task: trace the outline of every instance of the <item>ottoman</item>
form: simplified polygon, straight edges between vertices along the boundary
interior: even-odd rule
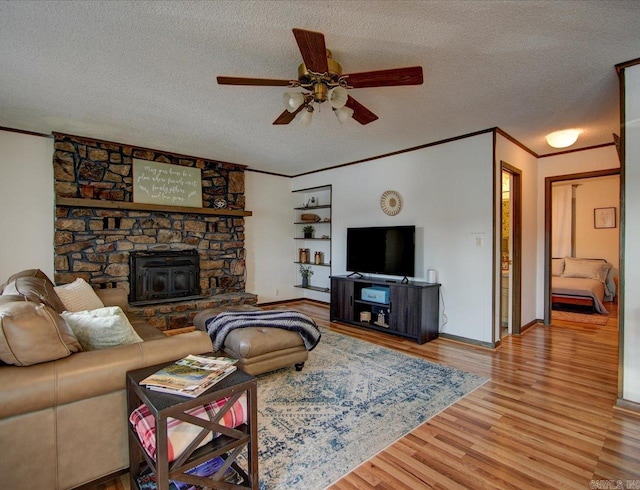
[[[277,328],[268,328],[258,326],[237,329],[232,331],[227,335],[223,348],[224,353],[229,357],[238,359],[237,366],[249,374],[255,375],[292,365],[299,371],[303,368],[304,364],[308,357],[308,353],[301,337],[298,333]],[[238,305],[207,309],[200,312],[195,316],[193,322],[196,329],[206,332],[206,321],[222,312],[229,311],[241,311],[260,310],[259,308],[249,305]]]

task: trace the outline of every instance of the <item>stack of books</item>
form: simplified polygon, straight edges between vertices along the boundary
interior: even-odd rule
[[[142,380],[140,384],[152,390],[195,398],[235,371],[237,359],[222,357],[214,357],[189,355],[161,369],[155,373]]]

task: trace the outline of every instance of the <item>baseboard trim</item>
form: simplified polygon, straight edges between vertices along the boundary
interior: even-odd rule
[[[629,401],[624,399],[618,398],[614,406],[614,410],[617,410],[640,418],[640,403]]]
[[[463,343],[485,348],[493,349],[497,348],[500,344],[500,342],[496,343],[480,341],[474,339],[470,339],[463,337],[449,334],[445,333],[439,333],[439,337],[444,339]]]
[[[539,319],[535,319],[525,325],[521,326],[520,330],[520,334],[522,334],[532,327],[537,325],[543,323],[543,321]]]
[[[326,302],[315,299],[309,298],[296,298],[292,299],[282,300],[262,303],[258,303],[255,305],[259,307],[264,306],[271,306],[306,301],[319,304],[325,306],[331,304],[328,302]]]

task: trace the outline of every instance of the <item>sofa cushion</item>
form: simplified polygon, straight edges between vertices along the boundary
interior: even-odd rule
[[[97,350],[127,344],[138,343],[143,341],[135,331],[121,308],[117,306],[99,308],[91,311],[65,312],[61,315],[67,322],[78,339],[84,350]]]
[[[79,311],[94,310],[105,306],[92,287],[82,278],[77,278],[74,282],[54,287],[55,291],[61,300],[66,311],[77,312]]]
[[[80,344],[69,327],[57,312],[44,304],[21,300],[22,301],[1,302],[0,307],[0,360],[6,363],[21,366],[27,366],[62,358],[81,350]]]
[[[22,276],[14,279],[7,283],[3,291],[3,295],[19,295],[29,301],[36,303],[43,303],[59,313],[65,310],[64,305],[56,293],[53,285],[48,278],[36,276],[28,277]]]

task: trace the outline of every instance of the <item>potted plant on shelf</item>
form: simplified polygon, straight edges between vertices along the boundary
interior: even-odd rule
[[[303,229],[304,238],[311,238],[313,237],[314,227],[310,225],[306,225],[308,226],[304,226]]]
[[[310,266],[305,266],[301,264],[300,267],[300,271],[302,278],[302,287],[306,288],[309,287],[309,282],[310,276],[314,273]]]

